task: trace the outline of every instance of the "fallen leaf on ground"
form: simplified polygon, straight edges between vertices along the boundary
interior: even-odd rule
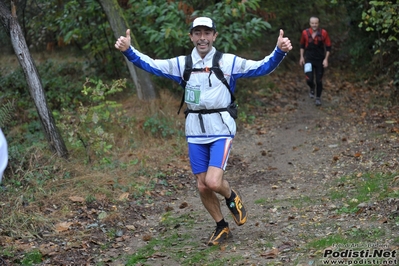
[[[85,201],[83,197],[76,196],[72,196],[68,198],[73,202],[84,202]]]
[[[152,238],[152,236],[148,234],[146,236],[145,234],[142,238],[142,240],[147,242],[151,240]]]
[[[55,231],[59,233],[60,232],[61,232],[69,230],[70,226],[74,224],[71,222],[62,222],[55,225]]]
[[[48,255],[52,254],[59,251],[59,246],[55,244],[51,243],[47,243],[49,244],[43,244],[39,246],[39,250],[41,254],[45,256]]]
[[[120,202],[121,201],[127,199],[128,199],[129,195],[129,193],[125,192],[126,193],[122,193],[119,197]]]
[[[274,249],[266,251],[266,252],[261,254],[261,256],[266,258],[267,259],[274,259],[278,256],[279,252],[280,251],[276,248],[274,248]]]
[[[188,203],[186,202],[184,202],[180,204],[179,208],[182,209],[187,207],[188,205]]]
[[[130,230],[136,230],[136,227],[133,225],[126,225],[125,227]]]

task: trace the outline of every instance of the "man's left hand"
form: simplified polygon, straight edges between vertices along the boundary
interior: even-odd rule
[[[287,52],[293,49],[292,48],[291,42],[288,37],[284,37],[284,32],[281,28],[280,30],[280,34],[278,38],[277,45],[283,52]]]

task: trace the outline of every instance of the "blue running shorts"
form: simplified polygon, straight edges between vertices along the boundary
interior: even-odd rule
[[[226,166],[232,144],[232,138],[222,138],[224,139],[219,139],[211,143],[206,144],[202,144],[188,143],[188,150],[190,161],[191,166],[193,174],[199,174],[208,171],[208,167],[211,166],[219,168],[225,170]]]

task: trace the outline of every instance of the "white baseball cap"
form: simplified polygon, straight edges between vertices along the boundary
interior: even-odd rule
[[[191,32],[193,28],[200,26],[204,26],[210,28],[215,31],[216,31],[216,26],[214,22],[211,18],[205,17],[197,17],[192,23],[190,28],[190,32]]]

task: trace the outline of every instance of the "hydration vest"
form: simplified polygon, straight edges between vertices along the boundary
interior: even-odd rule
[[[224,74],[220,68],[219,62],[221,58],[224,54],[216,50],[212,61],[212,67],[200,68],[192,68],[193,62],[192,64],[192,59],[191,55],[187,55],[185,58],[185,68],[183,74],[183,78],[181,86],[182,86],[184,90],[180,106],[178,111],[178,115],[184,103],[185,97],[185,88],[192,72],[209,72],[209,76],[213,73],[215,74],[218,79],[222,81],[222,83],[226,86],[229,91],[231,95],[231,103],[235,102],[235,97],[231,91],[230,86],[224,76]],[[209,84],[211,87],[211,82],[209,78]]]
[[[321,29],[318,29],[316,32],[315,38],[313,38],[311,33],[310,32],[309,28],[306,29],[306,30],[308,37],[308,45],[313,42],[314,39],[318,39],[318,45],[323,44],[324,41],[323,38],[321,31]]]

